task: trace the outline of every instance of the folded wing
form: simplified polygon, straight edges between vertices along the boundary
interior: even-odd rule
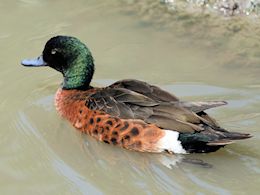
[[[115,83],[106,88],[100,90],[90,96],[87,106],[92,109],[101,110],[111,115],[126,119],[140,119],[148,123],[155,123],[159,128],[174,130],[182,133],[187,132],[201,131],[205,128],[202,126],[209,125],[218,127],[217,123],[203,111],[203,110],[218,106],[225,105],[226,103],[221,101],[203,102],[180,102],[178,98],[171,94],[157,87],[138,80],[123,80]]]

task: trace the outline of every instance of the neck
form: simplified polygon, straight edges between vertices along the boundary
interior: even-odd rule
[[[93,59],[90,53],[85,53],[87,54],[82,54],[77,57],[77,58],[72,60],[69,64],[71,68],[68,68],[70,69],[64,71],[63,76],[64,76],[64,80],[62,86],[63,89],[81,89],[81,90],[90,88],[90,84],[94,71],[94,66]]]

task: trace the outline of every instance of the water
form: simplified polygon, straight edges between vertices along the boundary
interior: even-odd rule
[[[1,90],[0,101],[1,126],[0,153],[0,194],[148,194],[258,194],[260,187],[260,154],[259,150],[260,132],[260,83],[259,32],[258,21],[250,18],[219,18],[213,14],[174,12],[158,1],[103,1],[99,0],[79,1],[51,1],[22,0],[18,1],[2,1],[0,5],[1,13],[0,22],[2,29],[0,33],[1,64],[0,81]],[[137,78],[160,86],[187,100],[227,100],[230,105],[209,111],[224,127],[236,131],[244,131],[255,135],[252,139],[236,143],[214,153],[208,154],[176,155],[137,153],[100,143],[72,128],[70,124],[58,116],[53,105],[53,97],[62,76],[49,68],[25,68],[18,64],[21,59],[39,55],[46,41],[51,37],[58,34],[66,34],[78,37],[88,45],[95,57],[96,71],[92,84],[98,86],[106,85],[123,78]],[[185,158],[201,160],[211,166],[191,164]]]

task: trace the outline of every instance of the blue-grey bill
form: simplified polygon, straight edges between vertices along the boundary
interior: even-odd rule
[[[22,60],[21,64],[25,66],[30,66],[34,67],[45,66],[48,64],[44,61],[42,56],[40,56],[34,59],[26,59]]]

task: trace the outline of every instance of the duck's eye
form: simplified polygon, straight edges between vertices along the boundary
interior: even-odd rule
[[[55,48],[56,49],[52,49],[51,52],[51,54],[54,55],[59,51]]]

